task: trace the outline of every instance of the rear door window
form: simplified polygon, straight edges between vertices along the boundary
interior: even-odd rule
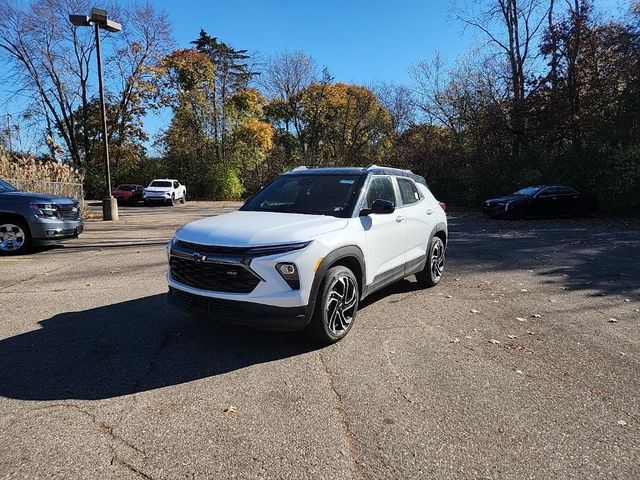
[[[419,193],[414,183],[410,180],[406,178],[401,178],[397,177],[400,193],[401,198],[403,205],[409,205],[418,202],[421,198]]]

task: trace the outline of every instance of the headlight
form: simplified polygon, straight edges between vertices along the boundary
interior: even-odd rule
[[[53,204],[41,203],[31,203],[31,208],[35,210],[35,214],[37,217],[51,219],[57,219],[58,217],[57,206]]]
[[[279,273],[291,288],[293,290],[300,290],[300,285],[297,267],[295,264],[286,262],[287,263],[277,263],[276,268]]]
[[[167,261],[170,261],[171,252],[173,247],[176,242],[176,240],[175,236],[167,243],[166,247]]]

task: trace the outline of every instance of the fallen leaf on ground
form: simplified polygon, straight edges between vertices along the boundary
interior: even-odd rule
[[[518,337],[515,335],[508,335],[506,336],[510,339],[515,339]]]
[[[480,311],[475,309],[471,309],[470,312],[475,314],[480,313]]]
[[[238,407],[231,405],[227,407],[222,411],[225,413],[231,414],[236,413]]]
[[[526,318],[520,317],[516,317],[516,321],[517,320],[521,322],[526,322]]]
[[[449,342],[452,343],[459,343],[460,341],[460,339],[456,337],[456,338],[453,339]]]
[[[617,319],[612,317],[613,318],[609,318],[608,322],[611,323],[617,323],[618,321]]]
[[[627,424],[627,422],[623,420],[618,420],[617,424],[621,426],[626,426]]]
[[[525,289],[521,289],[520,291],[524,293],[525,293],[529,290]]]
[[[498,344],[502,343],[498,340],[492,338],[492,339],[489,340],[489,343],[496,344]]]
[[[515,373],[520,375],[524,375],[524,373],[520,370],[515,370]]]
[[[534,314],[533,313],[532,318],[541,318],[541,315],[539,314]]]

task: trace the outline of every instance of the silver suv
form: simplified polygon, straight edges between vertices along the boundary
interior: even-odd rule
[[[20,191],[6,181],[0,179],[0,255],[6,255],[27,253],[33,245],[50,245],[65,239],[75,238],[83,231],[83,220],[79,203],[73,198]]]

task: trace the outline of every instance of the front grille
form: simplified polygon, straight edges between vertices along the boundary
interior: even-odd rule
[[[79,207],[76,205],[64,205],[58,204],[57,209],[59,218],[63,220],[67,220],[76,221],[81,219],[81,213]]]
[[[204,261],[200,262],[175,256],[172,256],[170,260],[170,270],[172,278],[185,285],[204,290],[233,293],[251,293],[261,280],[253,274],[247,269],[241,265],[235,265],[216,263]]]

